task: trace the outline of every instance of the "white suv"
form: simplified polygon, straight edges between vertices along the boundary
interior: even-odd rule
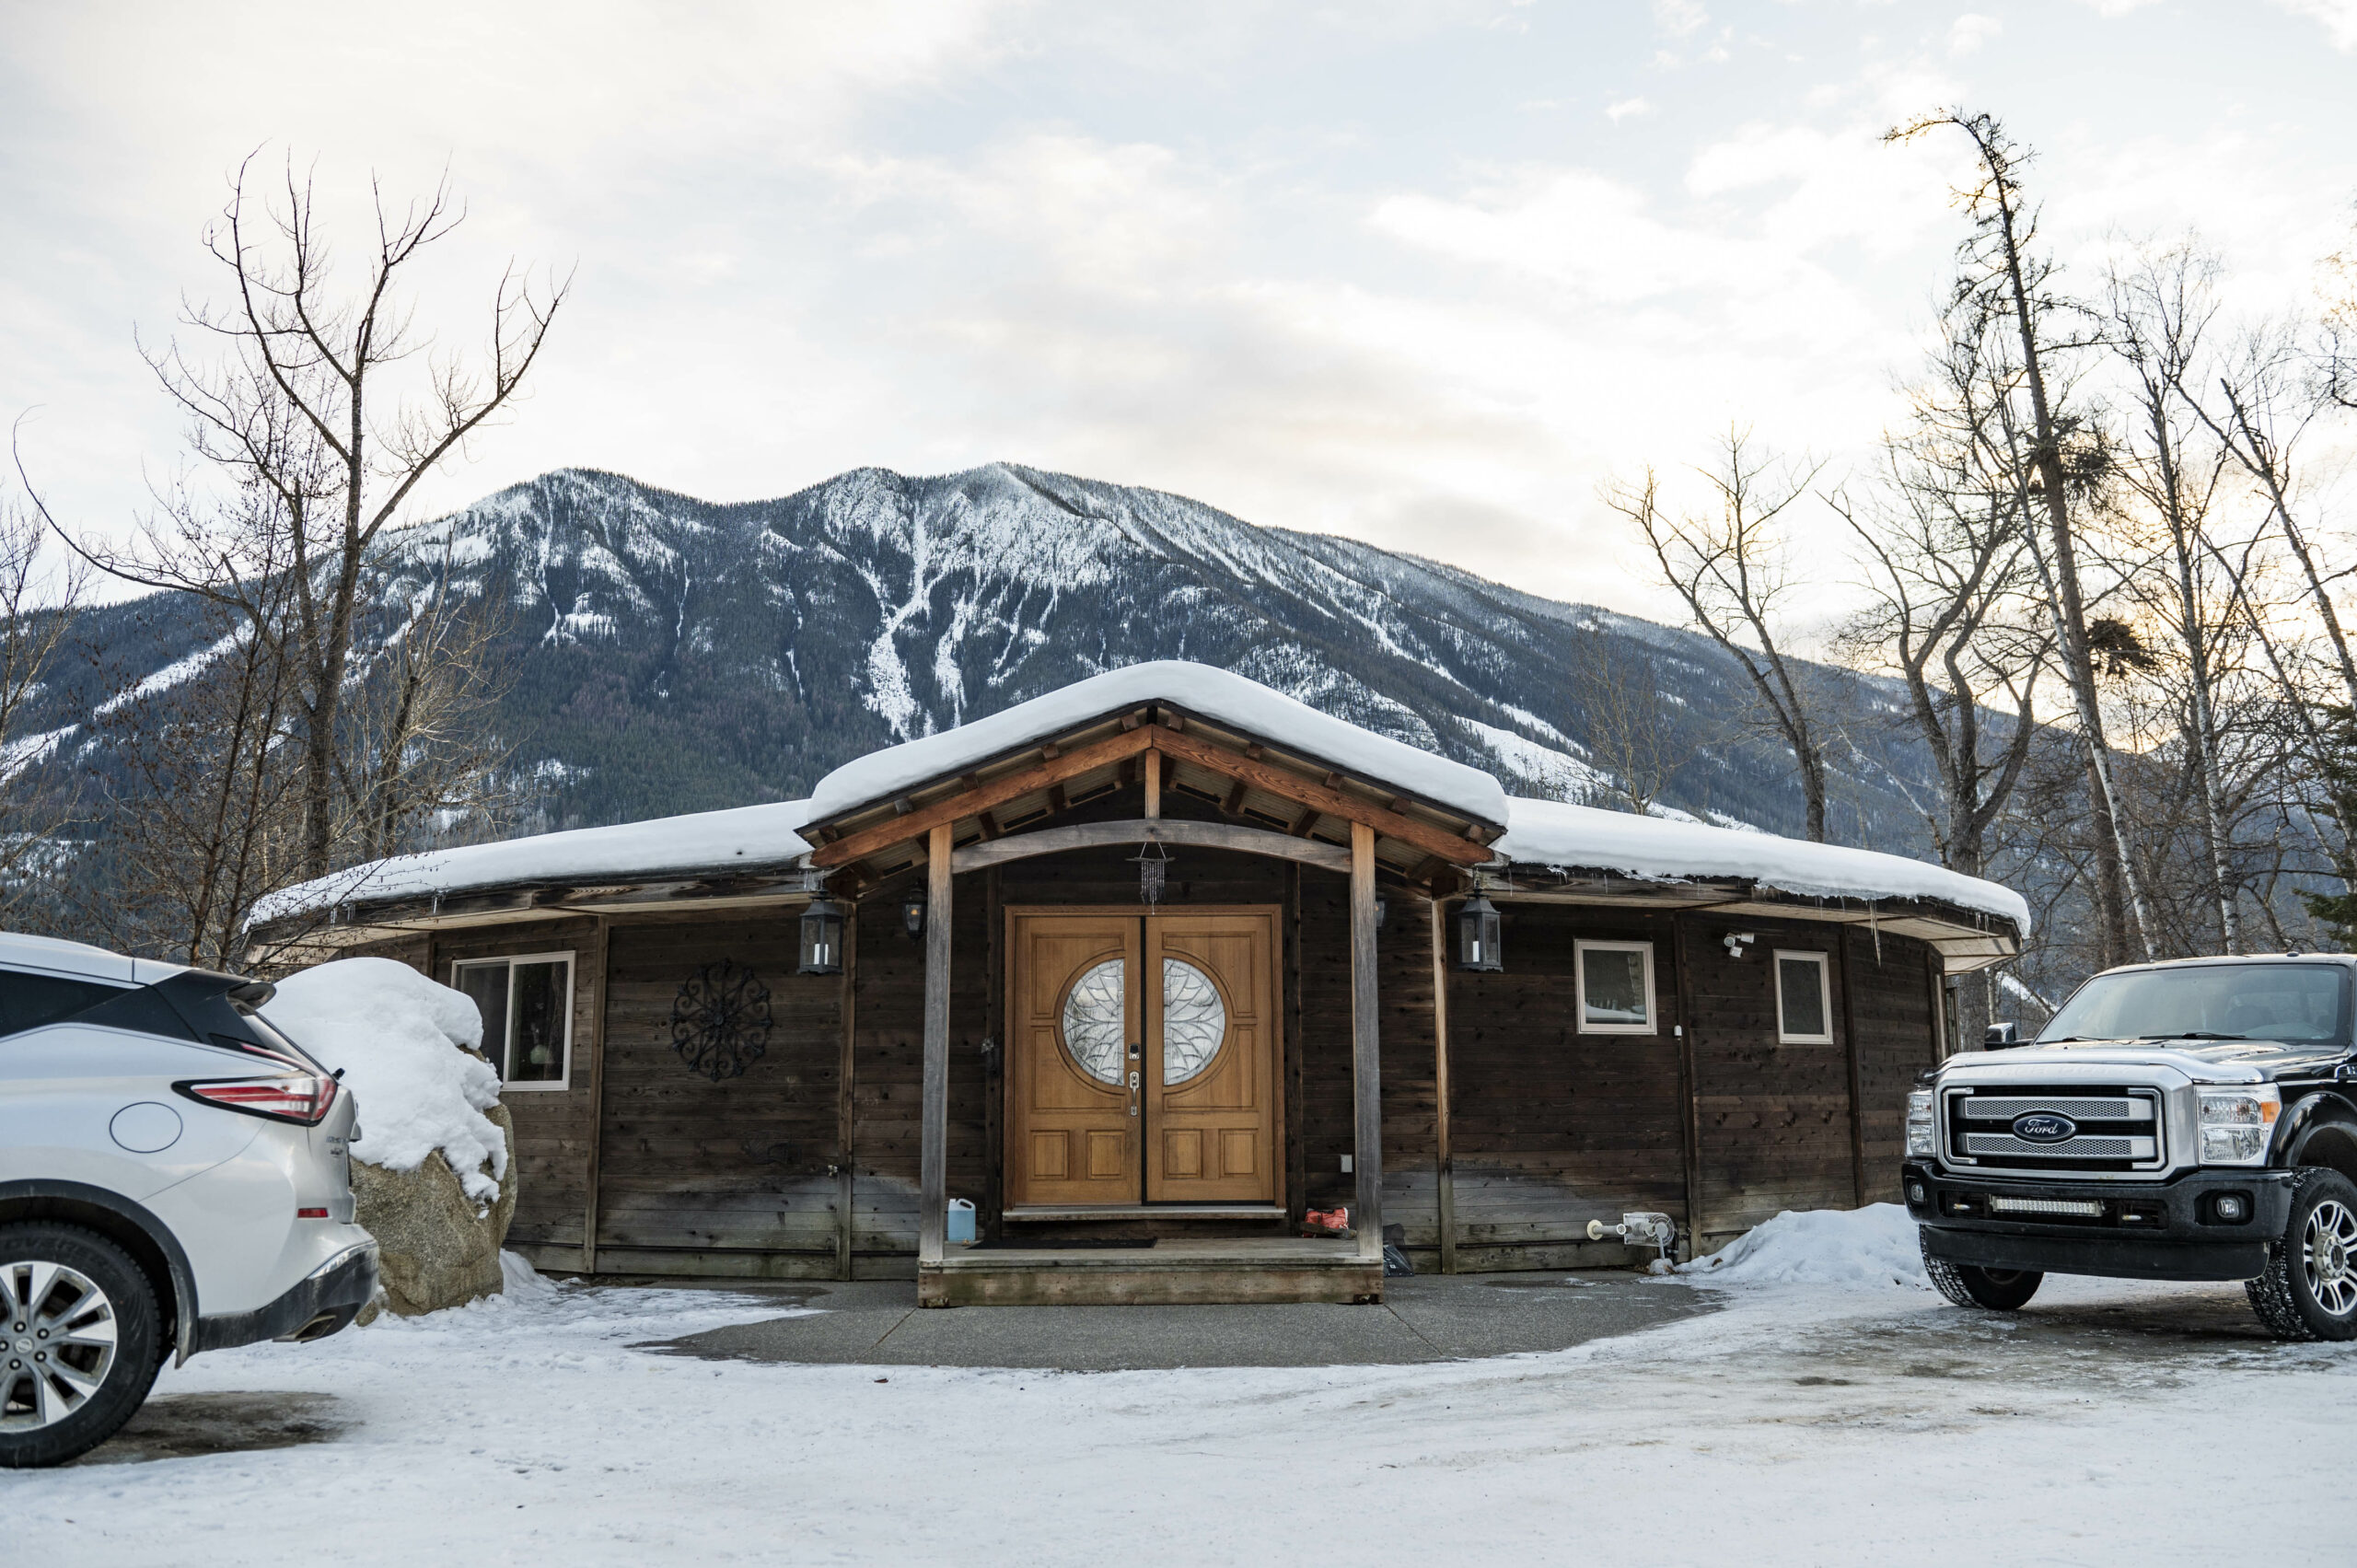
[[[271,986],[66,942],[0,933],[0,1467],[58,1464],[106,1440],[140,1407],[163,1360],[269,1340],[309,1342],[346,1327],[377,1289],[377,1246],[354,1218],[348,1164],[356,1108],[331,1074],[258,1015]]]

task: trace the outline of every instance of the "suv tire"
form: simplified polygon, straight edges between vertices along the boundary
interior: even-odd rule
[[[1933,1283],[1946,1299],[1957,1306],[2003,1311],[2018,1310],[2034,1296],[2044,1280],[2042,1272],[1993,1270],[1945,1260],[1932,1255],[1926,1243],[1923,1249],[1923,1263]]]
[[[2333,1170],[2315,1167],[2304,1172],[2294,1188],[2285,1234],[2269,1244],[2265,1272],[2246,1283],[2246,1293],[2258,1317],[2280,1340],[2357,1340],[2357,1183]]]
[[[0,1225],[0,1468],[52,1466],[79,1456],[113,1435],[142,1406],[161,1363],[160,1315],[152,1285],[144,1272],[119,1246],[100,1235],[72,1225],[37,1222]]]

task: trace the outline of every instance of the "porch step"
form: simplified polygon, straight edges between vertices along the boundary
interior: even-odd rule
[[[1003,1216],[1009,1223],[1146,1219],[1237,1219],[1283,1220],[1288,1212],[1282,1205],[1252,1203],[1165,1204],[1058,1206],[1034,1205],[1008,1207]]]
[[[1360,1257],[1355,1240],[1251,1237],[1248,1238],[1165,1238],[1151,1249],[1060,1249],[1007,1248],[970,1251],[954,1248],[937,1263],[919,1263],[919,1304],[929,1307],[969,1305],[1154,1305],[1381,1301],[1382,1261]]]

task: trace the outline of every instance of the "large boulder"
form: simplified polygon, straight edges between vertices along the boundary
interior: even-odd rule
[[[504,1283],[500,1254],[516,1205],[517,1186],[512,1120],[505,1105],[495,1105],[482,1113],[501,1130],[507,1150],[495,1200],[484,1206],[470,1194],[439,1150],[424,1157],[412,1170],[397,1170],[354,1158],[352,1168],[357,1221],[377,1239],[383,1306],[401,1317],[416,1316],[502,1292]],[[377,1314],[373,1303],[360,1321],[371,1321]]]
[[[517,1199],[513,1126],[495,1070],[481,1053],[482,1020],[473,1000],[396,961],[369,958],[332,961],[287,978],[263,1010],[273,1023],[342,1077],[356,1102],[359,1134],[350,1146],[357,1219],[378,1241],[385,1305],[401,1316],[426,1313],[504,1290],[500,1253]]]

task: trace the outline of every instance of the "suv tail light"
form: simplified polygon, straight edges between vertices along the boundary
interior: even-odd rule
[[[183,1081],[174,1086],[178,1091],[192,1098],[245,1113],[310,1126],[322,1121],[336,1099],[338,1086],[334,1078],[322,1074],[295,1073],[279,1075],[236,1079]]]

